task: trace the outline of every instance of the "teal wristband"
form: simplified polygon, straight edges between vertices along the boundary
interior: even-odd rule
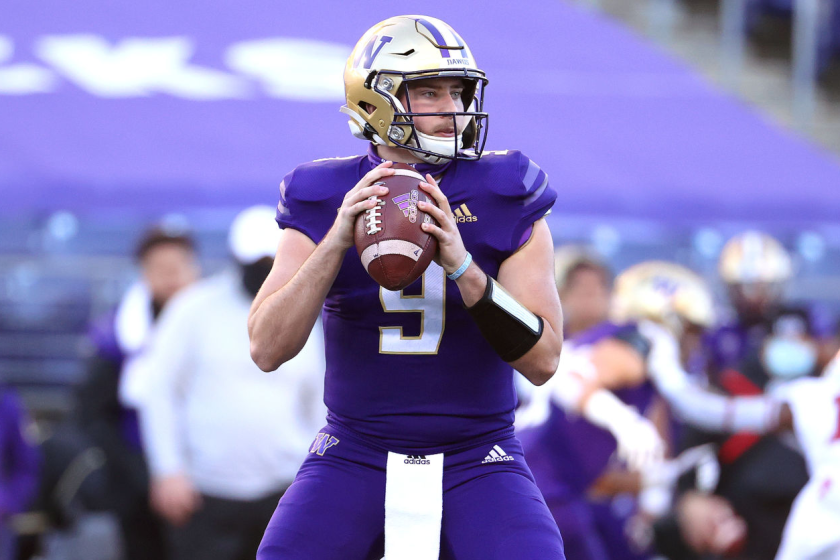
[[[462,276],[472,262],[473,259],[471,254],[468,251],[463,263],[457,270],[450,274],[447,274],[447,278],[451,280],[456,280]]]

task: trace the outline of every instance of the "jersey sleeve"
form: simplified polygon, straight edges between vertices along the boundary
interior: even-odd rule
[[[515,251],[525,243],[530,237],[533,224],[538,220],[544,217],[551,209],[557,197],[556,191],[550,186],[548,176],[538,165],[523,154],[518,153],[519,160],[518,165],[520,188],[519,200],[520,204],[520,214],[514,228],[511,243],[511,249]]]
[[[325,226],[325,220],[329,215],[325,216],[323,206],[323,200],[313,200],[312,196],[307,196],[307,190],[297,169],[286,175],[280,185],[279,199],[277,207],[276,220],[281,229],[291,228],[299,231],[304,234],[317,244],[324,238],[335,217],[334,213]]]

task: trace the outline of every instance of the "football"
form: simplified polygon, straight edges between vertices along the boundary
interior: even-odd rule
[[[423,223],[435,223],[432,217],[416,208],[419,201],[434,202],[418,185],[426,179],[410,165],[395,162],[392,167],[397,171],[394,175],[386,177],[377,183],[388,187],[389,192],[382,197],[377,197],[378,205],[358,215],[355,225],[355,245],[365,269],[376,282],[388,290],[401,290],[417,280],[425,271],[437,251],[437,241],[434,236],[423,231],[421,227]]]

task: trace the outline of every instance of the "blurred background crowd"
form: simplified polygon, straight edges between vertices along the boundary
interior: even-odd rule
[[[246,559],[325,417],[320,398],[323,359],[317,331],[299,360],[268,377],[250,362],[245,324],[250,300],[265,276],[278,232],[272,221],[279,180],[296,165],[311,159],[359,154],[365,147],[347,133],[341,114],[343,63],[362,30],[400,10],[420,11],[446,20],[466,38],[490,80],[485,107],[491,116],[488,149],[521,149],[547,172],[560,197],[548,220],[558,249],[558,282],[569,338],[607,318],[613,276],[635,263],[655,259],[680,263],[702,275],[714,293],[717,324],[705,337],[705,359],[695,372],[721,392],[756,395],[780,380],[819,373],[840,346],[840,1],[830,0],[540,0],[492,10],[434,0],[412,9],[377,0],[353,11],[337,0],[293,9],[265,0],[239,5],[221,1],[172,3],[155,0],[127,5],[95,0],[71,2],[9,2],[0,9],[0,351],[0,452],[0,558],[158,559],[211,558],[196,550],[240,549]],[[773,558],[791,502],[808,477],[803,460],[785,436],[738,435],[714,439],[713,467],[676,483],[654,526],[635,541],[668,558],[716,557]],[[592,500],[625,513],[636,508],[633,495],[605,496],[592,489]],[[711,440],[687,430],[671,443],[673,454],[692,444]],[[704,529],[723,516],[734,536],[728,539]],[[152,335],[162,341],[151,356],[138,355]],[[231,528],[228,534],[207,533],[220,523]]]

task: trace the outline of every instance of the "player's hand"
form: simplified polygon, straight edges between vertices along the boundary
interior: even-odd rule
[[[183,474],[176,474],[163,477],[152,478],[150,489],[150,504],[152,509],[174,526],[183,526],[201,506],[201,496],[189,478]]]
[[[618,456],[627,466],[632,471],[646,471],[663,462],[665,450],[665,445],[656,428],[651,421],[644,417],[639,415],[635,420],[623,422],[612,427],[611,431],[616,439]]]
[[[435,236],[438,242],[438,254],[437,259],[447,275],[454,272],[464,263],[467,253],[465,248],[447,198],[443,193],[431,174],[426,174],[426,183],[420,183],[420,188],[428,194],[437,203],[437,207],[424,201],[418,202],[418,209],[432,216],[436,221],[438,225],[423,222],[422,227],[424,231]]]
[[[385,161],[366,174],[345,196],[329,235],[331,241],[335,243],[342,249],[347,249],[354,245],[354,234],[356,218],[360,213],[372,208],[378,203],[374,200],[368,200],[372,196],[382,196],[388,193],[388,188],[380,185],[373,185],[384,177],[393,175],[392,162]]]

